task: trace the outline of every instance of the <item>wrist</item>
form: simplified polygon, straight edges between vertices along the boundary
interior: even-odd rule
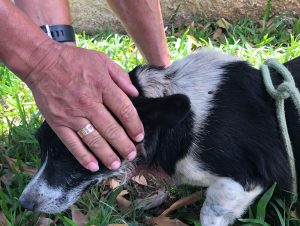
[[[23,74],[21,79],[25,82],[28,87],[32,90],[33,88],[43,77],[41,72],[46,70],[50,70],[51,66],[56,63],[60,55],[63,50],[63,45],[59,43],[55,42],[50,39],[49,39],[43,43],[36,48],[32,53],[29,58],[30,66],[28,70]]]

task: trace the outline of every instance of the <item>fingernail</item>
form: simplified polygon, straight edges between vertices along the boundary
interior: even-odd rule
[[[127,157],[128,160],[130,161],[134,159],[136,157],[137,153],[136,151],[133,151],[129,153]]]
[[[99,169],[99,165],[98,164],[94,162],[90,162],[87,166],[86,168],[91,171],[94,172],[98,171]]]
[[[120,162],[119,161],[114,161],[110,166],[110,168],[111,170],[115,170],[119,168],[120,166]]]
[[[138,97],[139,93],[135,86],[131,85],[131,88],[130,88],[132,92],[133,92],[136,97],[137,95]]]
[[[135,141],[137,142],[141,142],[144,138],[144,134],[142,133],[140,134],[135,137]]]

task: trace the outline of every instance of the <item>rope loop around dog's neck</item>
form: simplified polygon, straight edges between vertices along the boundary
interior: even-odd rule
[[[274,59],[270,59],[265,62],[261,67],[261,71],[262,73],[263,79],[267,92],[275,99],[277,116],[282,137],[287,154],[290,167],[291,171],[292,181],[292,189],[293,195],[297,195],[297,177],[296,172],[295,161],[293,152],[292,145],[288,131],[285,113],[285,99],[291,98],[300,117],[300,94],[298,89],[295,84],[294,78],[286,67],[278,62],[278,61]],[[272,81],[269,68],[275,69],[283,78],[283,82],[275,88]]]

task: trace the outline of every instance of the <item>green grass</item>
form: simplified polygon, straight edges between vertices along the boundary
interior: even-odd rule
[[[42,120],[29,89],[4,66],[0,66],[0,189],[0,212],[3,212],[10,225],[37,225],[40,214],[23,210],[18,203],[18,198],[30,177],[24,170],[24,163],[29,166],[35,167],[39,166],[39,154],[37,142],[34,138],[34,132]],[[271,17],[267,9],[262,21],[258,23],[248,19],[243,19],[222,30],[223,34],[214,38],[215,31],[219,28],[218,23],[195,18],[194,22],[188,23],[181,26],[171,26],[167,29],[169,50],[173,60],[183,57],[200,47],[215,47],[246,60],[257,67],[269,58],[277,58],[281,63],[300,55],[300,19],[285,16],[279,17]],[[119,190],[100,196],[107,188],[99,186],[79,200],[78,205],[84,213],[89,213],[89,225],[106,225],[110,223],[122,223],[126,222],[131,225],[138,225],[139,220],[146,214],[142,211],[133,209],[128,211],[119,210],[115,200]],[[77,35],[79,46],[86,48],[105,52],[110,57],[116,61],[128,71],[137,65],[143,63],[143,59],[132,41],[128,36],[105,32],[92,36],[81,34]],[[291,208],[281,200],[268,201],[273,192],[273,187],[260,200],[249,209],[247,214],[242,221],[236,223],[236,225],[275,225],[275,221],[283,225],[300,225],[300,220],[291,216]],[[197,220],[200,206],[197,210],[189,214],[185,214],[188,209],[182,208],[173,214],[184,219],[192,225],[200,225],[195,223],[195,216]],[[73,225],[69,211],[50,217],[56,220],[56,225]],[[189,194],[193,189],[185,187],[168,187],[167,190],[174,196],[179,197]],[[7,166],[7,157],[18,160],[11,168]]]

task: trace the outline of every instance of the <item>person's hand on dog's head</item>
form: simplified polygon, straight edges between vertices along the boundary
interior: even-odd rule
[[[41,60],[36,68],[34,68],[25,81],[31,89],[35,98],[37,104],[44,117],[63,142],[73,154],[83,167],[92,171],[97,171],[99,167],[97,162],[96,157],[100,159],[107,168],[114,170],[120,166],[120,160],[110,146],[114,147],[120,154],[124,158],[131,160],[136,156],[135,146],[128,136],[138,142],[142,140],[144,135],[143,126],[134,107],[126,94],[133,96],[138,95],[138,92],[131,83],[128,74],[121,69],[118,65],[108,58],[105,54],[70,46],[58,44],[53,44],[49,46],[49,51],[45,58]],[[93,124],[95,130],[80,139],[76,132],[89,124]],[[125,130],[119,125],[110,112],[114,114],[124,126]],[[88,148],[94,152],[91,153]]]

